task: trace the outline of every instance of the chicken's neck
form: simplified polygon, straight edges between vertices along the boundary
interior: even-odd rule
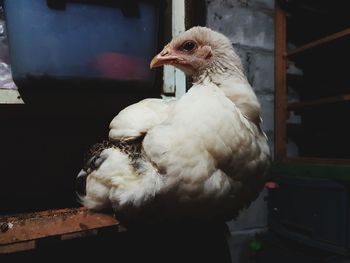
[[[260,104],[255,94],[243,72],[243,68],[238,57],[232,57],[228,60],[226,56],[226,60],[222,59],[212,63],[211,66],[201,71],[196,75],[192,76],[194,84],[204,84],[209,82],[215,84],[240,110],[244,116],[259,127],[260,121],[260,113],[261,109]]]
[[[233,52],[229,52],[227,53],[219,53],[215,54],[215,58],[206,64],[203,65],[203,67],[198,69],[196,73],[192,76],[194,83],[199,83],[203,81],[208,78],[215,76],[233,76],[238,79],[246,80],[242,64],[240,58]]]

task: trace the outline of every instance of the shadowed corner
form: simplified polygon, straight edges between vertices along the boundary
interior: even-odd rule
[[[86,185],[87,173],[83,170],[81,170],[78,175],[76,179],[76,183],[75,185],[77,197],[77,200],[80,204],[82,200],[81,198],[86,195]]]

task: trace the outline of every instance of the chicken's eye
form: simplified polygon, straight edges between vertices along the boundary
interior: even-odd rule
[[[196,47],[196,43],[192,41],[189,41],[185,42],[182,46],[182,50],[187,51],[191,51]]]

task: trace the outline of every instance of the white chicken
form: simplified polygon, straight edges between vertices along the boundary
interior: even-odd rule
[[[270,159],[270,153],[266,137],[261,128],[260,105],[256,96],[245,76],[241,62],[228,38],[221,34],[205,27],[193,27],[171,41],[151,62],[151,68],[169,64],[180,69],[193,78],[193,85],[185,95],[177,100],[147,99],[125,108],[110,123],[109,141],[94,148],[87,164],[78,175],[78,180],[86,180],[83,193],[79,195],[81,203],[89,209],[100,210],[111,208],[123,219],[134,221],[151,221],[177,218],[224,219],[235,218],[241,209],[249,205],[257,196],[262,187]]]

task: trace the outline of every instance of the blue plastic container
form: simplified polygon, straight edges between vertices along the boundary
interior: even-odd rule
[[[155,55],[157,47],[158,19],[159,14],[158,1],[136,0],[123,1],[65,0],[3,0],[9,41],[12,71],[14,81],[20,87],[42,84],[49,86],[54,83],[59,86],[63,81],[66,87],[70,83],[80,84],[83,82],[92,84],[98,81],[100,89],[104,84],[122,87],[152,87],[154,80],[154,73],[149,68],[150,59]]]

